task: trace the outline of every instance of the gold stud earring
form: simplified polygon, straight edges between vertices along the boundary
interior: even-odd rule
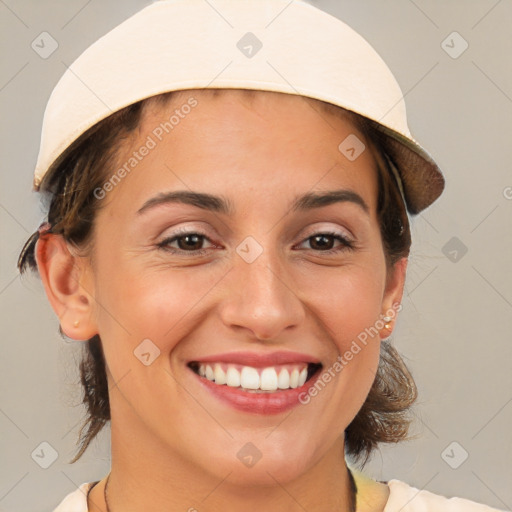
[[[387,329],[391,329],[391,325],[390,322],[392,321],[392,317],[388,316],[384,316],[383,319],[383,320],[385,323],[384,327]]]
[[[80,322],[79,320],[75,320],[74,323],[74,327],[78,327]]]

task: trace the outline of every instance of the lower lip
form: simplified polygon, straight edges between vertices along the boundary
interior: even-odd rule
[[[209,391],[216,397],[234,408],[244,412],[263,415],[278,414],[286,411],[300,404],[299,397],[307,395],[309,388],[313,387],[316,380],[320,374],[321,368],[315,372],[312,377],[301,386],[296,388],[273,392],[257,393],[253,393],[225,385],[218,385],[211,381],[192,372],[205,388]]]

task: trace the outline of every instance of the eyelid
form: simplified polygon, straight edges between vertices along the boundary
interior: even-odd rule
[[[214,238],[220,239],[221,237],[217,230],[210,225],[206,223],[209,227],[205,228],[200,227],[200,225],[191,224],[187,224],[178,226],[168,226],[162,233],[156,237],[156,240],[166,240],[177,236],[191,234],[196,234],[201,235],[210,240]]]
[[[327,233],[334,235],[339,236],[352,242],[356,242],[356,238],[351,231],[346,228],[337,227],[333,227],[332,224],[328,225],[324,224],[320,225],[317,224],[312,227],[307,228],[304,235],[302,235],[302,239],[307,238],[316,234]]]

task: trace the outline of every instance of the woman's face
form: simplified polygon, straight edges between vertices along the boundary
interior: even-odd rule
[[[269,473],[282,483],[299,476],[325,457],[342,458],[343,433],[362,405],[374,380],[379,358],[380,335],[371,330],[364,345],[360,340],[402,294],[403,271],[393,281],[387,272],[376,212],[377,170],[366,140],[351,122],[320,110],[317,103],[294,95],[259,93],[251,100],[237,90],[214,97],[198,91],[186,91],[166,105],[151,103],[133,137],[120,148],[113,174],[126,164],[128,171],[106,194],[95,224],[93,255],[82,281],[91,296],[89,325],[100,334],[108,367],[113,434],[126,449],[158,453],[163,460],[184,463],[222,479],[231,471],[231,481],[269,482]],[[318,368],[314,363],[323,365],[305,385],[295,379]],[[318,380],[330,370],[331,380],[319,387]],[[245,388],[263,387],[267,390],[239,390],[239,378]],[[177,108],[173,125],[165,124]],[[329,193],[338,200],[317,199]],[[317,381],[317,393],[306,391]],[[352,348],[352,359],[344,356]]]

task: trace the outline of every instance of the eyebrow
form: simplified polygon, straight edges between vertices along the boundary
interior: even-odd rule
[[[154,207],[162,204],[177,203],[188,204],[206,210],[231,216],[235,211],[233,203],[228,199],[222,196],[217,196],[206,193],[187,191],[172,191],[160,193],[146,201],[136,213],[139,215]],[[340,189],[319,193],[312,192],[296,197],[291,204],[291,211],[306,211],[326,206],[337,203],[349,202],[358,205],[368,215],[370,210],[367,204],[361,196],[352,190]]]

